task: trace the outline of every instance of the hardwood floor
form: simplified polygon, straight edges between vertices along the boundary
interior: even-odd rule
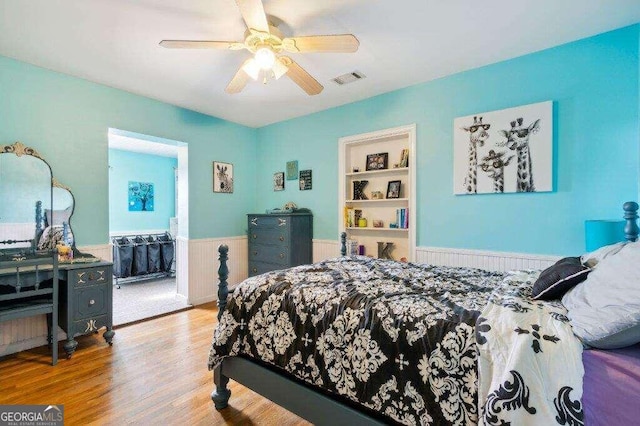
[[[212,303],[153,320],[117,329],[113,347],[109,347],[100,334],[78,338],[78,349],[71,360],[61,359],[56,367],[50,366],[50,356],[46,346],[0,358],[0,404],[64,404],[65,425],[83,424],[198,425],[276,425],[280,426],[305,425],[309,423],[235,382],[229,382],[232,393],[229,407],[219,412],[215,410],[209,396],[213,388],[212,375],[206,365],[217,312],[216,306]]]

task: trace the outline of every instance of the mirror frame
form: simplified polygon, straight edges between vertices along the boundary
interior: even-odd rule
[[[69,232],[73,233],[71,225],[71,219],[75,210],[75,196],[69,187],[59,182],[54,176],[51,166],[37,150],[31,147],[25,145],[19,141],[9,145],[0,145],[0,155],[5,154],[14,154],[19,157],[25,155],[37,158],[43,162],[49,169],[51,178],[50,189],[50,209],[53,210],[53,188],[60,188],[68,191],[71,196],[72,202],[72,209],[67,224]],[[35,236],[39,238],[44,230],[41,226],[44,220],[44,213],[41,206],[36,209],[36,232]],[[37,249],[38,241],[34,238],[32,241],[31,251],[33,252]],[[8,244],[19,242],[25,242],[27,241],[5,240],[0,242]],[[75,235],[72,240],[72,247],[74,250],[76,246]]]

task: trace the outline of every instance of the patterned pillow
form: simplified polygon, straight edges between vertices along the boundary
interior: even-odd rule
[[[568,257],[560,260],[550,267],[541,272],[540,276],[534,284],[532,293],[533,299],[546,300],[560,299],[568,290],[586,279],[591,269],[582,265],[580,257]]]
[[[45,228],[40,238],[38,245],[38,250],[44,250],[55,249],[59,242],[63,242],[63,226],[52,226]],[[70,232],[68,238],[73,238]]]

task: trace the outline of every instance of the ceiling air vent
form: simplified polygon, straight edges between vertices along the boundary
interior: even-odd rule
[[[332,79],[332,81],[333,81],[339,85],[343,85],[355,82],[356,81],[366,78],[366,76],[365,75],[358,71],[348,73],[344,74]]]

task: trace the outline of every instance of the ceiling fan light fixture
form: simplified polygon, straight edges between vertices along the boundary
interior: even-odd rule
[[[276,61],[275,53],[273,51],[270,47],[263,46],[263,47],[258,48],[255,54],[254,58],[258,65],[261,69],[266,70],[271,69]]]
[[[288,68],[281,60],[277,59],[275,61],[272,69],[274,77],[276,80],[283,76],[283,75],[287,73],[288,69]]]
[[[255,58],[252,58],[246,62],[243,66],[242,68],[246,74],[250,76],[253,80],[257,80],[259,76],[261,69],[260,65],[258,63]]]

